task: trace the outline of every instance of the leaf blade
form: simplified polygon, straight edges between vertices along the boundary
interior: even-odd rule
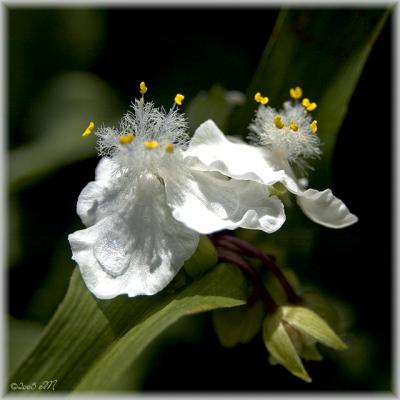
[[[155,296],[145,296],[134,299],[119,298],[109,301],[96,300],[85,287],[78,271],[75,271],[71,279],[71,284],[66,297],[43,334],[39,343],[12,378],[13,382],[25,382],[58,379],[57,390],[69,391],[75,388],[82,390],[105,390],[112,387],[114,383],[136,359],[156,336],[174,322],[186,315],[210,310],[220,307],[230,307],[243,304],[245,300],[245,285],[243,275],[233,267],[225,264],[218,266],[198,280],[174,294],[163,292]]]

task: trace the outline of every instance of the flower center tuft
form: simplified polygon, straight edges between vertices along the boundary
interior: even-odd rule
[[[313,120],[309,112],[317,109],[317,104],[304,97],[302,101],[303,90],[298,86],[289,90],[292,100],[285,102],[282,109],[278,111],[271,107],[262,105],[261,98],[263,98],[259,92],[256,94],[255,99],[260,104],[256,112],[256,115],[249,127],[250,131],[249,139],[255,144],[269,147],[278,157],[283,158],[291,163],[296,164],[303,168],[307,166],[306,160],[319,157],[321,153],[320,146],[320,141],[317,135],[317,121]]]
[[[187,120],[183,114],[179,112],[177,106],[181,106],[185,96],[179,92],[175,97],[173,106],[167,112],[163,107],[158,108],[151,102],[145,102],[144,95],[149,91],[144,81],[139,86],[141,97],[131,104],[131,110],[126,113],[121,120],[118,128],[102,127],[96,130],[95,134],[98,138],[97,147],[100,155],[109,157],[118,165],[123,174],[135,173],[146,174],[147,172],[157,174],[161,168],[172,168],[171,162],[176,163],[182,158],[176,150],[184,148],[189,140]],[[87,136],[91,134],[95,124],[92,121],[82,135]]]

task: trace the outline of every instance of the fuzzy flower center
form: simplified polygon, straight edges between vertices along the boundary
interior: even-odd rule
[[[118,165],[121,172],[125,175],[132,173],[141,175],[151,173],[157,176],[160,169],[169,169],[176,164],[180,164],[182,159],[181,149],[185,147],[189,139],[187,121],[183,114],[179,113],[176,105],[181,105],[184,98],[183,94],[176,94],[175,103],[168,112],[163,108],[156,108],[152,102],[145,102],[144,94],[149,90],[143,81],[140,86],[141,98],[134,101],[131,105],[131,110],[124,115],[117,129],[110,127],[103,127],[94,132],[98,139],[97,147],[100,155],[109,157]],[[84,136],[89,135],[95,126],[92,122],[85,131]]]
[[[317,135],[317,121],[313,120],[309,112],[317,108],[317,104],[305,98],[301,101],[303,90],[299,87],[290,89],[290,93],[292,100],[285,102],[282,109],[278,111],[271,107],[265,105],[261,100],[265,98],[259,94],[255,96],[255,100],[260,103],[254,119],[249,127],[251,132],[249,138],[253,143],[267,147],[279,158],[286,160],[303,168],[307,166],[306,160],[320,157],[321,152],[320,147],[320,141]]]

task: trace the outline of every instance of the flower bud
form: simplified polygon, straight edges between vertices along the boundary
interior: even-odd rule
[[[346,344],[341,340],[327,323],[318,315],[309,309],[299,306],[280,306],[274,313],[267,316],[263,323],[263,336],[264,342],[273,360],[286,368],[294,375],[307,382],[311,382],[311,379],[303,365],[301,358],[308,360],[321,360],[322,357],[315,345],[319,342],[329,347],[339,350],[343,350],[347,348]]]

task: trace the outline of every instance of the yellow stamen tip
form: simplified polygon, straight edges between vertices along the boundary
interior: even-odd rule
[[[289,125],[291,130],[296,131],[294,132],[298,131],[298,127],[293,121],[293,119],[290,123],[290,125]]]
[[[317,107],[317,103],[313,102],[307,107],[307,111],[312,111],[316,109]]]
[[[317,104],[314,102],[311,103],[309,99],[308,98],[304,98],[302,102],[302,104],[306,109],[308,111],[312,111],[316,109],[317,108]]]
[[[152,140],[150,141],[144,141],[144,146],[145,148],[150,150],[154,149],[158,147],[159,143],[157,140]]]
[[[290,91],[290,96],[294,99],[300,99],[302,97],[303,93],[302,88],[298,86],[294,88],[291,88]]]
[[[317,124],[317,120],[313,120],[311,124],[310,123],[310,127],[312,131],[312,133],[316,134],[318,129]]]
[[[268,103],[269,102],[269,98],[265,96],[265,97],[262,96],[260,92],[257,92],[254,97],[255,101],[264,105]]]
[[[178,93],[178,95],[177,93],[174,100],[176,104],[180,106],[182,105],[182,101],[184,100],[185,96],[182,94]]]
[[[93,122],[90,122],[88,126],[85,130],[82,135],[84,137],[88,136],[92,133],[92,129],[93,130],[95,125],[94,124]]]
[[[165,151],[168,153],[173,153],[174,149],[174,145],[170,143],[167,143],[165,146]]]
[[[146,86],[144,81],[143,80],[140,84],[140,92],[143,96],[147,91],[148,90],[147,86]]]
[[[130,143],[135,139],[135,135],[132,133],[127,133],[129,134],[121,135],[119,138],[119,140],[120,144],[125,145]]]
[[[275,125],[278,129],[282,129],[284,127],[284,123],[283,123],[280,115],[276,115],[273,120]]]

